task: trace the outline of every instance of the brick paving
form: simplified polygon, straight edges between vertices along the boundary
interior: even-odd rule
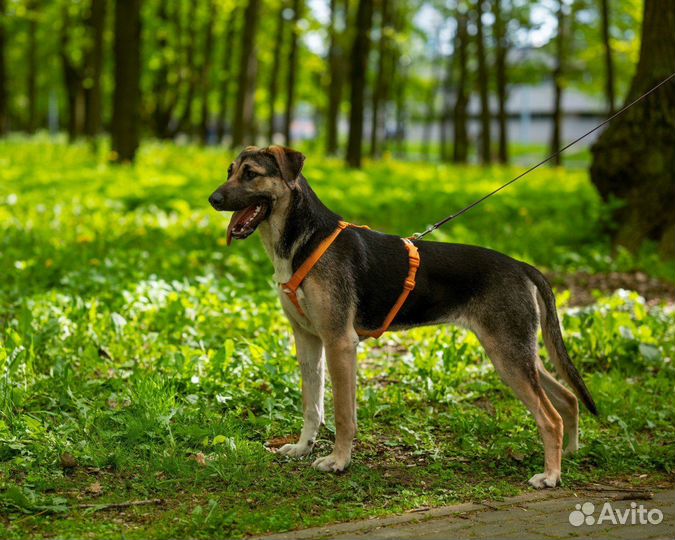
[[[412,539],[429,540],[452,539],[562,539],[566,538],[619,540],[624,539],[675,539],[675,489],[623,489],[604,486],[571,492],[563,489],[528,493],[498,502],[480,503],[468,503],[411,512],[397,516],[345,523],[273,535],[261,538],[285,540],[325,539]],[[640,524],[640,504],[646,510],[658,509],[664,517],[659,524]],[[570,514],[573,510],[577,512],[574,517],[581,520],[588,519],[594,523],[576,526],[570,523]],[[610,509],[615,520],[626,517],[627,524],[612,524],[608,518]],[[648,515],[645,511],[642,515],[643,520],[658,520],[658,512]],[[612,507],[603,511],[606,502]],[[593,509],[589,505],[576,507],[585,503],[592,503]]]

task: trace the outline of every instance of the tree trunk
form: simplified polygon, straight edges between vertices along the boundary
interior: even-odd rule
[[[381,0],[381,12],[380,37],[378,51],[378,62],[376,80],[372,98],[371,139],[370,153],[371,157],[378,157],[380,154],[379,141],[385,130],[385,116],[381,108],[386,107],[386,101],[388,98],[388,78],[390,75],[388,67],[390,52],[390,42],[391,8],[388,0]]]
[[[467,115],[468,99],[466,93],[468,36],[468,23],[466,13],[459,13],[457,17],[457,45],[458,79],[456,93],[456,99],[454,109],[454,138],[453,161],[457,163],[466,163],[468,155]]]
[[[192,108],[195,94],[199,80],[199,73],[195,62],[196,36],[200,32],[194,30],[192,26],[196,24],[197,16],[197,0],[190,0],[188,18],[188,42],[186,50],[186,65],[182,67],[187,71],[187,89],[184,101],[184,105],[176,127],[176,132],[186,132],[190,135],[194,134],[194,127],[192,123]]]
[[[216,16],[216,8],[214,0],[209,0],[208,11],[209,16],[206,25],[203,54],[200,78],[201,94],[200,135],[202,144],[207,144],[209,136],[210,124],[209,102],[210,82],[209,77],[211,69],[212,59],[212,53],[214,45],[214,31],[213,27]]]
[[[103,66],[103,50],[104,42],[103,37],[105,26],[106,0],[91,0],[90,12],[87,18],[87,25],[93,43],[87,52],[86,71],[86,76],[89,80],[84,90],[85,110],[85,134],[90,137],[96,136],[101,131],[102,117],[101,78]]]
[[[113,110],[111,128],[112,149],[116,154],[116,162],[129,162],[134,160],[139,141],[140,75],[141,71],[140,60],[141,34],[140,11],[140,0],[115,0],[114,42],[114,77],[115,85],[113,99]]]
[[[244,24],[241,34],[240,57],[238,78],[237,95],[234,112],[233,132],[231,145],[234,149],[245,143],[254,143],[254,104],[257,69],[256,37],[260,11],[260,0],[248,0],[244,15]]]
[[[299,70],[298,55],[299,22],[302,15],[301,11],[303,7],[302,0],[293,0],[293,18],[291,22],[291,36],[288,67],[287,78],[287,93],[284,124],[284,138],[286,146],[291,146],[292,142],[291,137],[291,130],[294,112],[296,82]]]
[[[343,42],[344,38],[344,30],[348,16],[348,8],[349,0],[344,0],[341,20],[339,14],[338,0],[330,0],[331,17],[330,22],[330,40],[328,56],[329,60],[330,82],[328,94],[328,108],[326,122],[326,152],[330,155],[336,154],[338,150],[339,124],[340,110],[344,85],[345,63]],[[341,30],[337,29],[339,22],[343,22]]]
[[[564,63],[565,53],[564,46],[566,37],[565,36],[564,0],[559,0],[557,14],[556,58],[553,74],[554,94],[552,135],[551,139],[550,154],[555,154],[560,151],[561,147],[562,113],[562,81],[564,74]],[[561,166],[562,160],[561,155],[557,155],[552,159],[551,163],[557,166]]]
[[[28,61],[27,84],[28,111],[27,128],[27,133],[34,133],[37,127],[37,90],[36,86],[37,76],[37,12],[38,6],[36,0],[28,1],[27,9],[29,17],[28,40]]]
[[[177,85],[169,83],[169,70],[173,67],[177,68],[175,59],[171,67],[168,63],[168,55],[166,51],[169,46],[169,32],[161,32],[157,44],[159,50],[161,65],[154,78],[152,88],[153,107],[151,109],[151,118],[153,133],[160,139],[168,139],[172,137],[171,123],[179,95]],[[173,20],[170,19],[165,2],[159,2],[157,16],[161,23],[162,27],[167,28],[173,23],[175,28],[174,39],[174,50],[176,55],[180,46],[180,19],[181,15],[179,2],[174,3]]]
[[[226,133],[228,121],[228,108],[232,70],[231,68],[233,55],[235,34],[237,25],[236,22],[239,8],[235,6],[230,13],[228,18],[224,46],[224,52],[221,73],[222,77],[221,82],[222,84],[220,94],[220,113],[218,138],[221,142]]]
[[[6,36],[5,23],[6,19],[5,6],[5,0],[0,0],[0,136],[6,134],[9,128],[8,113],[8,100],[7,83],[6,60],[5,52],[6,44]]]
[[[614,74],[614,70],[611,45],[610,36],[610,25],[609,0],[601,0],[602,15],[601,16],[602,21],[603,41],[605,56],[605,65],[606,73],[605,88],[608,111],[610,117],[615,111],[615,97]]]
[[[502,4],[501,0],[494,0],[493,4],[494,20],[495,48],[495,65],[498,108],[498,159],[500,163],[505,164],[509,162],[508,149],[508,121],[506,108],[508,79],[507,76],[507,59],[508,45],[504,22],[504,15],[502,12]]]
[[[268,131],[268,139],[269,143],[273,143],[275,132],[275,123],[276,117],[275,107],[278,96],[278,83],[281,64],[281,55],[284,39],[284,25],[285,27],[284,12],[286,5],[285,1],[281,3],[278,10],[276,31],[274,44],[273,55],[272,68],[270,72],[269,87],[269,108]]]
[[[68,54],[68,49],[69,31],[71,23],[67,8],[64,6],[62,23],[60,35],[60,53],[61,59],[68,106],[68,118],[67,127],[69,140],[73,141],[84,132],[85,104],[84,84],[85,74],[83,67],[75,64]]]
[[[483,164],[487,164],[491,162],[491,115],[489,101],[489,95],[486,52],[485,47],[484,29],[482,20],[483,10],[483,0],[476,0],[476,7],[475,12],[476,18],[478,69],[478,74],[479,92],[481,108],[480,117],[481,126],[480,147],[480,159]]]
[[[638,103],[611,123],[592,147],[593,160],[590,171],[592,181],[606,202],[615,198],[625,201],[623,206],[614,210],[616,228],[613,232],[615,242],[633,251],[637,250],[646,239],[658,241],[663,255],[675,257],[675,214],[672,209],[675,195],[675,80],[671,80],[655,92]],[[645,0],[640,55],[636,73],[632,81],[626,102],[630,102],[672,74],[675,63],[675,11],[670,0]]]
[[[372,23],[373,7],[373,0],[359,0],[356,21],[356,31],[351,54],[351,102],[349,131],[346,160],[350,167],[361,168],[364,114],[364,99],[366,83],[368,59],[370,48],[370,39],[369,35]]]

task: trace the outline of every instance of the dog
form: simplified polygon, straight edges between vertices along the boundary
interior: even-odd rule
[[[233,239],[243,240],[259,229],[265,250],[272,261],[283,309],[292,327],[302,376],[303,426],[298,442],[280,447],[279,454],[298,457],[311,453],[324,416],[324,381],[326,364],[333,384],[336,436],[333,452],[315,460],[311,466],[322,471],[342,471],[349,466],[357,425],[356,400],[356,359],[358,342],[379,329],[399,298],[411,273],[412,249],[418,252],[421,264],[416,270],[414,286],[393,319],[390,329],[401,330],[420,326],[453,323],[474,331],[500,376],[534,416],[544,447],[545,472],[533,475],[528,482],[535,488],[556,487],[560,482],[564,435],[568,441],[564,453],[574,452],[578,447],[578,398],[547,371],[538,354],[537,332],[541,325],[544,342],[557,373],[572,388],[591,413],[598,415],[593,398],[569,357],[561,332],[553,291],[544,276],[536,268],[492,250],[468,245],[413,240],[408,247],[401,238],[362,228],[348,226],[336,233],[342,219],[319,200],[302,173],[305,155],[287,147],[247,147],[228,168],[227,179],[208,199],[215,210],[234,212],[227,230],[227,244]],[[316,262],[292,296],[285,284],[330,236],[337,234],[333,241]]]

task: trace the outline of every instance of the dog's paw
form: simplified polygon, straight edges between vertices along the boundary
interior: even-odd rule
[[[317,459],[313,462],[312,467],[318,470],[328,472],[340,472],[345,470],[350,463],[350,456],[346,456],[342,457],[332,453],[328,455]]]
[[[552,474],[548,475],[545,473],[541,473],[535,475],[528,481],[530,485],[537,489],[550,488],[554,488],[560,484],[560,474],[554,475]]]
[[[302,457],[307,455],[312,452],[313,445],[310,443],[300,443],[296,444],[286,444],[277,450],[277,454],[290,457]]]

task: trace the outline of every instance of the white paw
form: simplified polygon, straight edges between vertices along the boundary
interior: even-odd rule
[[[277,453],[284,456],[293,457],[302,457],[307,455],[312,452],[313,445],[308,443],[299,443],[297,444],[286,444],[277,450]]]
[[[560,482],[560,474],[554,475],[555,474],[548,475],[545,473],[541,473],[535,475],[528,481],[530,485],[537,489],[549,488],[553,488],[557,486]]]
[[[317,459],[313,462],[312,467],[318,470],[328,472],[340,472],[346,469],[350,462],[350,456],[345,456],[341,457],[332,453],[328,455]]]

